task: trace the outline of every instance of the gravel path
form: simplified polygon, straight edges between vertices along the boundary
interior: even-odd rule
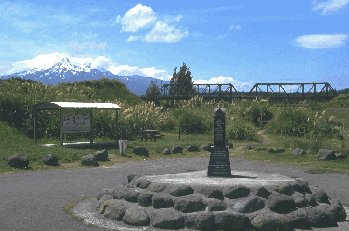
[[[140,174],[155,174],[176,173],[186,171],[207,169],[208,159],[204,158],[181,158],[179,159],[163,159],[151,161],[137,162],[120,164],[107,168],[102,167],[96,168],[86,168],[59,170],[28,172],[12,174],[4,174],[0,175],[0,231],[20,231],[24,230],[29,231],[66,231],[73,230],[82,231],[103,230],[103,229],[86,225],[74,219],[69,215],[64,212],[64,206],[73,201],[85,197],[95,196],[100,189],[107,187],[112,187],[122,183],[126,183],[126,176],[133,173]],[[308,174],[302,169],[284,165],[237,159],[231,159],[231,168],[237,170],[247,170],[260,171],[268,173],[278,173],[292,177],[301,177],[313,185],[317,185],[325,189],[331,197],[339,198],[343,203],[345,207],[349,207],[349,175],[345,174],[332,173],[320,174]]]

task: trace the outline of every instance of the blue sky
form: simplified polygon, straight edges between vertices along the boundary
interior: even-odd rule
[[[103,67],[117,74],[141,74],[166,79],[171,76],[174,68],[184,62],[190,67],[196,82],[230,82],[243,89],[255,82],[270,82],[329,81],[337,89],[349,87],[349,0],[312,0],[278,1],[274,0],[262,1],[249,0],[183,1],[142,1],[108,0],[99,1],[85,0],[50,0],[12,1],[0,0],[0,73],[7,73],[39,56],[42,60],[49,59],[53,55],[62,54],[90,60],[98,67]]]

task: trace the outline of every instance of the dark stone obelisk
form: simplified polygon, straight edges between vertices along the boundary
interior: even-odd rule
[[[225,111],[221,108],[216,108],[214,114],[214,146],[211,152],[210,159],[208,167],[207,176],[212,177],[231,177],[231,171],[229,157],[229,153],[225,143]]]

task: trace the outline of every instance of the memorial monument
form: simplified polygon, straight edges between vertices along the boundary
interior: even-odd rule
[[[230,177],[231,173],[229,157],[229,153],[225,141],[226,141],[225,136],[225,112],[223,108],[216,108],[214,114],[214,146],[210,156],[210,159],[207,171],[207,176],[212,177]]]
[[[309,186],[307,182],[299,178],[293,178],[274,173],[230,170],[230,165],[228,151],[225,145],[225,111],[218,107],[214,115],[214,145],[207,170],[189,172],[173,174],[139,176],[135,175],[126,176],[128,183],[124,185],[118,185],[114,188],[104,189],[96,197],[82,200],[71,210],[72,214],[87,223],[115,230],[178,230],[203,230],[212,231],[216,230],[233,231],[279,231],[308,230],[314,227],[335,227],[334,230],[349,230],[345,228],[338,229],[346,219],[346,211],[339,201],[331,198],[322,190],[316,187]]]

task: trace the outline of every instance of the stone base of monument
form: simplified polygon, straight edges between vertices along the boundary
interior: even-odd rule
[[[93,223],[102,218],[106,221],[104,227],[120,230],[160,230],[164,229],[171,230],[248,230],[265,231],[300,230],[316,230],[316,227],[336,227],[332,230],[342,230],[337,226],[346,220],[346,211],[339,201],[329,198],[323,190],[308,185],[308,183],[300,179],[295,179],[276,174],[232,171],[232,178],[226,178],[206,177],[206,170],[175,174],[140,176],[128,176],[129,184],[110,189],[105,189],[94,199],[95,203],[92,206],[95,215],[92,216],[93,212],[87,213],[83,208],[83,203],[79,203],[72,212],[82,218],[90,217],[87,222]]]

